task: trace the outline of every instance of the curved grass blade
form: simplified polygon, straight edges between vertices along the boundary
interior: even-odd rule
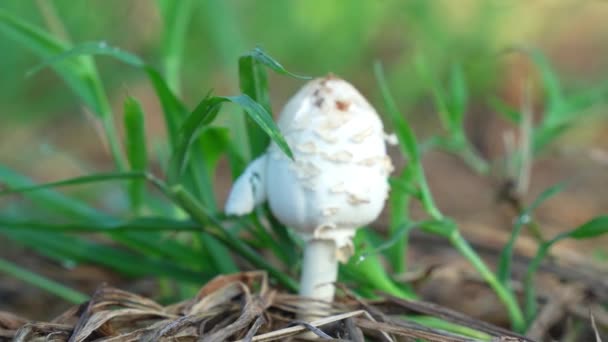
[[[241,91],[250,97],[256,102],[262,105],[267,112],[271,113],[270,101],[268,91],[268,79],[266,67],[280,74],[302,79],[310,79],[310,77],[301,76],[288,72],[284,67],[265,52],[259,47],[258,47],[239,58],[239,82]],[[245,123],[246,127],[246,136],[242,137],[238,136],[236,137],[242,141],[238,144],[250,146],[248,155],[251,160],[264,153],[269,141],[269,137],[260,128],[255,121],[248,118]]]
[[[196,283],[209,279],[211,275],[191,270],[161,259],[144,256],[140,254],[92,242],[86,239],[55,232],[50,233],[42,232],[6,230],[0,227],[2,233],[23,245],[27,246],[55,258],[61,255],[61,261],[72,260],[78,263],[92,263],[104,266],[131,277],[156,276],[168,276],[178,280]]]
[[[521,212],[514,225],[509,241],[503,248],[500,254],[498,269],[497,274],[499,281],[506,286],[509,286],[511,271],[511,265],[514,247],[517,239],[523,228],[529,221],[534,212],[539,206],[552,197],[563,191],[566,185],[563,183],[559,183],[543,191],[533,202],[530,206]]]
[[[389,118],[398,137],[399,144],[402,154],[408,157],[409,162],[417,166],[420,162],[420,155],[418,150],[415,136],[411,128],[405,119],[400,113],[388,87],[384,73],[382,64],[379,62],[374,63],[374,71],[379,88],[386,107]]]
[[[257,47],[250,52],[243,56],[250,56],[256,61],[269,68],[278,74],[290,76],[294,78],[299,79],[307,80],[312,78],[312,77],[295,74],[286,70],[279,62],[274,59],[269,55],[260,47]]]
[[[416,183],[420,184],[420,192],[422,203],[429,214],[436,220],[440,220],[443,216],[435,204],[428,186],[422,165],[419,151],[414,133],[407,121],[400,113],[390,92],[384,74],[383,68],[381,63],[378,62],[374,64],[374,71],[388,114],[390,120],[399,140],[399,145],[403,155],[407,157],[408,161],[413,169],[412,180]]]
[[[252,120],[256,122],[259,126],[270,138],[289,158],[293,160],[293,155],[291,150],[285,139],[274,122],[271,115],[261,105],[250,98],[249,96],[242,94],[243,95],[222,97],[225,100],[237,104],[242,107]]]
[[[5,191],[9,193],[22,193],[46,208],[64,213],[79,223],[73,225],[94,223],[99,226],[110,227],[116,227],[122,224],[119,220],[106,214],[99,212],[83,203],[78,202],[52,190],[50,188],[57,186],[84,184],[88,182],[137,179],[142,176],[163,191],[164,185],[152,176],[141,173],[113,174],[102,174],[100,178],[95,175],[45,184],[35,185],[28,179],[9,172],[0,168],[0,176],[14,187]],[[135,250],[144,251],[178,261],[184,264],[199,264],[200,256],[196,252],[186,248],[176,241],[162,237],[152,229],[148,231],[131,231],[120,229],[116,231],[108,230],[104,231],[114,240]]]
[[[72,219],[84,222],[104,222],[108,216],[82,202],[72,198],[69,198],[62,194],[49,189],[40,189],[37,191],[26,193],[27,198],[44,208],[56,213]],[[0,193],[2,189],[13,188],[30,188],[38,186],[29,178],[19,174],[7,168],[0,165]]]
[[[140,104],[136,99],[129,97],[124,101],[124,123],[126,135],[126,147],[127,157],[132,171],[141,172],[145,171],[148,165],[145,132],[145,117]],[[132,211],[136,213],[140,210],[144,198],[145,188],[145,180],[141,179],[135,179],[130,183],[129,192]]]
[[[355,258],[364,259],[370,256],[379,254],[391,248],[407,235],[410,231],[425,223],[407,222],[400,225],[395,231],[391,232],[390,238],[382,243],[364,252],[358,253],[353,257]]]
[[[182,174],[188,162],[188,150],[197,137],[197,134],[203,126],[210,124],[216,117],[223,103],[230,102],[237,104],[242,107],[252,120],[254,120],[259,126],[279,147],[288,156],[293,160],[293,155],[287,143],[269,114],[261,105],[252,100],[249,96],[245,95],[222,97],[212,97],[207,95],[186,119],[180,131],[180,139],[172,157],[170,177],[170,183],[175,184]]]
[[[82,303],[88,300],[89,296],[35,273],[25,269],[4,259],[0,258],[0,272],[7,274],[15,278],[30,284],[46,291],[69,302],[76,304]]]
[[[30,69],[26,74],[27,76],[31,76],[47,67],[51,66],[68,59],[76,57],[81,57],[87,55],[104,55],[113,57],[129,65],[137,67],[144,67],[145,63],[137,56],[116,47],[111,46],[103,41],[98,42],[86,42],[73,47],[46,59],[36,66]]]
[[[392,126],[398,136],[399,146],[402,154],[409,162],[405,169],[401,171],[400,179],[416,186],[412,191],[421,195],[420,198],[424,203],[427,203],[429,208],[433,208],[430,192],[426,191],[425,194],[426,198],[422,200],[422,192],[418,185],[424,181],[424,176],[421,165],[420,154],[413,131],[399,111],[390,93],[384,74],[383,68],[381,63],[377,62],[374,66],[374,73]],[[400,190],[392,193],[390,198],[391,208],[391,234],[395,233],[400,225],[406,220],[407,209],[410,199],[409,194],[404,191]],[[393,262],[393,266],[400,272],[405,272],[407,264],[405,259],[407,254],[407,244],[409,240],[408,234],[404,234],[400,240],[393,245],[392,249],[389,253]],[[436,210],[437,218],[441,214]]]
[[[89,57],[92,55],[103,55],[112,57],[129,65],[142,69],[147,75],[151,82],[160,101],[162,106],[169,137],[170,146],[175,146],[177,139],[179,127],[182,119],[188,112],[186,108],[177,98],[159,73],[152,67],[148,65],[141,59],[138,56],[115,47],[111,46],[104,42],[89,42],[70,48],[66,47],[61,50],[54,49],[54,54],[46,54],[51,57],[29,72],[32,73],[49,66],[56,66],[73,59],[77,57]]]
[[[495,341],[492,336],[482,331],[474,329],[475,328],[444,320],[438,317],[418,315],[416,316],[408,315],[403,318],[409,322],[413,322],[429,328],[445,331],[459,336],[463,336],[474,339],[470,341],[486,341],[488,342]]]
[[[184,121],[179,131],[179,137],[175,148],[171,157],[169,173],[169,183],[174,184],[180,181],[182,175],[185,170],[188,163],[188,153],[190,148],[197,139],[202,127],[210,124],[217,116],[221,108],[221,103],[226,102],[219,98],[210,96],[208,93],[200,102],[193,111]]]
[[[150,176],[144,172],[116,172],[112,173],[102,173],[67,179],[65,180],[36,185],[17,187],[11,188],[9,184],[7,189],[0,190],[0,196],[6,196],[4,195],[23,193],[40,190],[58,187],[76,185],[86,184],[109,181],[120,180],[145,179],[150,180]]]
[[[495,96],[491,96],[488,101],[489,105],[499,114],[512,123],[519,125],[522,120],[522,115],[520,111],[511,107],[501,99]]]
[[[105,233],[128,232],[185,232],[202,231],[200,224],[187,220],[178,220],[161,217],[142,217],[135,219],[126,221],[106,222],[70,223],[63,223],[59,224],[36,221],[19,220],[2,218],[0,216],[0,226],[7,229],[40,231],[47,232],[80,233]]]
[[[452,66],[450,77],[450,98],[448,104],[448,110],[452,129],[462,131],[464,116],[466,110],[468,99],[467,85],[463,70],[461,65],[455,62]]]
[[[368,253],[364,251],[358,258],[351,258],[349,262],[341,267],[341,270],[344,270],[346,274],[356,279],[362,284],[368,284],[373,288],[401,298],[410,299],[416,298],[416,295],[409,289],[403,288],[394,283],[386,271],[381,262],[380,257],[372,251]],[[358,231],[355,237],[355,244],[360,245],[372,246],[372,239],[371,234],[367,231],[362,229]]]
[[[14,16],[5,10],[0,9],[0,28],[7,33],[12,34],[14,38],[18,38],[24,45],[41,55],[51,55],[63,52],[69,47],[69,45],[57,39],[51,35],[38,28],[33,26]]]
[[[66,223],[58,224],[36,221],[0,218],[0,229],[7,231],[20,232],[27,231],[43,233],[104,233],[120,244],[134,250],[150,256],[154,256],[168,260],[172,260],[182,265],[186,265],[196,268],[200,268],[200,253],[185,246],[176,240],[159,233],[165,232],[200,232],[202,228],[193,222],[173,220],[164,218],[146,218],[127,221],[111,220],[80,223]]]
[[[61,54],[51,61],[51,65],[67,58],[81,55],[102,54],[108,55],[116,58],[128,64],[144,69],[151,80],[161,100],[161,104],[165,112],[166,119],[172,146],[176,146],[178,139],[178,129],[181,117],[186,113],[185,108],[173,94],[160,75],[152,68],[144,63],[136,56],[106,44],[92,43],[85,43]],[[278,146],[291,158],[293,158],[291,151],[273,122],[270,114],[260,105],[246,95],[226,97],[220,97],[226,101],[232,102],[240,105],[247,113]],[[280,70],[277,72],[286,72],[283,67],[259,49],[255,49],[252,54],[268,65],[272,65],[273,70]]]
[[[153,86],[160,101],[164,116],[166,128],[167,128],[170,148],[174,148],[178,145],[180,125],[182,124],[182,120],[188,115],[188,111],[183,103],[176,97],[162,77],[155,69],[147,65],[144,70]]]
[[[403,154],[409,157],[409,161],[412,165],[413,171],[412,181],[420,187],[421,202],[425,210],[435,221],[443,223],[439,225],[432,224],[425,225],[423,229],[448,238],[463,256],[470,261],[475,268],[492,288],[507,308],[514,329],[519,330],[523,325],[523,315],[513,294],[498,281],[494,274],[479,257],[459,232],[454,223],[444,218],[434,201],[425,177],[414,135],[406,121],[399,113],[386,83],[381,64],[376,62],[374,69],[384,100],[398,137]]]

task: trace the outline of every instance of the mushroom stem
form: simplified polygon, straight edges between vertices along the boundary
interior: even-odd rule
[[[329,302],[333,302],[335,291],[335,283],[337,279],[338,269],[337,247],[335,241],[328,239],[317,239],[313,238],[307,242],[305,247],[300,286],[300,296],[311,298],[322,301]]]

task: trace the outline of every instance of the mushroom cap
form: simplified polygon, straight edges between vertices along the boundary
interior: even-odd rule
[[[376,220],[382,210],[389,191],[388,177],[393,168],[390,159],[386,153],[383,125],[376,111],[350,83],[330,75],[309,82],[289,100],[279,117],[278,124],[294,154],[294,161],[286,157],[273,142],[269,148],[266,160],[266,193],[272,212],[282,223],[295,229],[305,238],[334,239],[338,248],[351,247],[351,240],[357,228]]]

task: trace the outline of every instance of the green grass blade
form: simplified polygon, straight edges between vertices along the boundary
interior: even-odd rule
[[[381,63],[378,62],[374,64],[374,71],[386,109],[391,123],[398,137],[399,146],[403,155],[408,157],[410,163],[417,165],[420,163],[420,156],[414,134],[406,119],[400,113],[388,87],[384,74],[383,68]]]
[[[0,226],[6,231],[29,231],[45,233],[105,233],[115,241],[133,250],[138,251],[146,255],[155,256],[168,260],[173,260],[177,263],[193,267],[200,268],[200,253],[183,245],[175,240],[159,233],[164,232],[201,232],[200,226],[192,222],[150,217],[128,221],[113,220],[86,222],[88,223],[67,223],[55,224],[44,222],[28,220],[17,220],[0,217]]]
[[[191,0],[176,1],[170,0],[157,0],[164,23],[162,47],[163,61],[163,69],[169,89],[176,94],[181,94],[181,79],[180,74],[187,28],[191,18],[195,2]]]
[[[238,18],[234,9],[234,4],[221,0],[207,0],[199,3],[200,14],[202,18],[201,23],[205,31],[209,40],[206,44],[213,50],[219,61],[219,68],[223,74],[230,75],[230,78],[236,76],[234,63],[245,48],[243,33],[241,31],[241,20]],[[249,151],[246,123],[246,117],[239,115],[226,118],[226,125],[230,130],[233,143],[232,151],[229,155],[230,165],[232,176],[235,177],[241,174],[245,166],[252,158]],[[232,91],[236,90],[232,81],[229,86]]]
[[[126,232],[190,232],[201,231],[200,224],[190,221],[171,219],[160,217],[140,217],[132,220],[122,221],[95,221],[84,223],[52,223],[28,220],[19,220],[0,217],[0,226],[6,229],[23,230],[29,230],[47,232],[78,233],[103,233]]]
[[[489,171],[489,166],[485,160],[479,156],[477,152],[469,141],[465,132],[464,121],[468,99],[468,91],[464,73],[460,64],[454,63],[451,68],[449,80],[449,87],[446,89],[442,88],[439,82],[428,66],[424,57],[418,56],[415,62],[415,66],[422,79],[427,83],[430,88],[444,130],[447,131],[447,136],[444,140],[446,144],[440,145],[446,150],[459,156],[473,169],[478,173],[485,174]]]
[[[375,63],[374,68],[374,72],[391,122],[399,141],[399,145],[403,155],[406,156],[408,161],[413,169],[413,173],[412,180],[416,183],[420,184],[420,191],[421,199],[426,211],[435,219],[440,220],[443,216],[435,204],[426,181],[416,140],[414,133],[407,121],[400,113],[391,94],[386,81],[381,63]]]
[[[519,110],[512,108],[501,99],[497,97],[493,96],[488,101],[489,105],[499,114],[512,123],[519,125],[522,120],[522,116]]]
[[[566,130],[572,126],[572,123],[562,123],[550,126],[548,125],[541,125],[541,127],[533,129],[533,141],[532,145],[533,153],[537,154],[542,151],[545,147],[553,141],[559,136],[563,134]]]
[[[605,85],[600,86],[565,97],[558,108],[548,108],[542,121],[534,131],[534,140],[533,144],[534,152],[538,153],[547,145],[556,139],[581,120],[582,115],[587,114],[585,111],[594,105],[605,103],[608,99],[608,87]]]
[[[148,66],[147,65],[144,69],[150,80],[160,101],[164,116],[166,128],[167,128],[169,139],[169,147],[174,148],[178,143],[180,126],[187,115],[188,111],[183,103],[176,97],[162,77],[156,70]]]
[[[268,221],[277,243],[280,247],[284,256],[283,261],[288,265],[294,265],[299,262],[300,258],[295,247],[297,243],[295,240],[296,239],[291,233],[287,227],[277,220],[271,212],[268,203],[258,209],[262,214],[258,215],[257,219],[264,216]]]
[[[506,308],[511,322],[512,329],[518,332],[522,332],[526,324],[522,310],[512,290],[501,283],[496,276],[487,266],[454,225],[454,228],[448,237],[451,243],[472,265],[493,290]]]
[[[192,138],[192,142],[188,146],[187,139],[183,138],[188,134],[182,134],[180,144],[177,149],[173,151],[168,169],[169,179],[169,183],[194,184],[196,185],[190,188],[195,191],[206,207],[216,213],[217,207],[214,189],[214,181],[218,163],[223,154],[230,149],[232,143],[230,137],[228,129],[224,127],[203,126],[198,130],[194,132],[196,139]],[[181,163],[184,173],[178,175],[177,169]],[[179,158],[183,161],[178,162]]]
[[[311,79],[308,77],[294,74],[288,71],[278,62],[260,48],[258,47],[239,58],[239,80],[241,91],[263,107],[269,114],[271,110],[270,100],[268,92],[268,78],[266,68],[268,68],[279,74],[289,76],[300,79]],[[269,137],[251,117],[248,117],[245,123],[247,133],[245,137],[237,136],[237,139],[246,141],[239,144],[249,146],[250,158],[252,159],[262,154],[268,145]]]
[[[179,139],[179,128],[182,120],[185,116],[187,112],[184,106],[175,96],[171,91],[169,87],[157,71],[146,65],[137,57],[114,47],[109,46],[105,44],[91,43],[80,46],[65,52],[49,63],[56,63],[71,57],[94,54],[105,54],[111,56],[131,65],[142,68],[146,71],[160,99],[165,115],[165,119],[169,134],[171,146],[177,146]],[[261,128],[288,156],[292,157],[291,152],[284,139],[276,127],[271,116],[265,108],[246,95],[230,97],[222,97],[226,101],[236,103],[242,106],[251,119],[257,123]],[[282,66],[260,50],[256,49],[252,54],[278,72],[286,72]]]
[[[70,260],[80,263],[91,263],[104,266],[131,277],[158,276],[167,276],[177,280],[195,283],[201,283],[212,275],[190,270],[164,260],[148,257],[129,251],[103,245],[89,241],[85,239],[55,232],[50,233],[29,231],[8,231],[0,226],[0,231],[7,236],[21,244],[51,256],[61,256],[61,261]]]
[[[176,185],[171,188],[172,199],[197,222],[204,226],[204,230],[228,247],[236,252],[255,266],[265,270],[273,277],[284,286],[290,290],[297,291],[298,285],[296,281],[283,272],[277,269],[242,240],[224,228],[222,222],[219,221],[186,190],[182,186]]]
[[[221,107],[222,103],[231,102],[240,105],[245,111],[273,141],[291,158],[293,158],[292,153],[284,138],[276,126],[269,113],[259,104],[246,95],[227,97],[212,97],[208,95],[199,103],[195,109],[185,120],[180,132],[178,143],[171,159],[170,174],[170,183],[175,184],[182,174],[188,162],[188,151],[193,142],[197,139],[197,134],[203,126],[210,124],[216,117]]]
[[[563,96],[560,83],[550,63],[540,50],[535,48],[527,48],[517,47],[512,49],[512,51],[520,52],[529,57],[532,62],[538,67],[545,92],[547,104],[547,113],[551,113],[560,107],[563,102]],[[550,117],[545,120],[554,120]]]
[[[369,233],[363,229],[358,231],[354,241],[357,246],[368,246],[357,258],[353,257],[349,262],[341,267],[345,274],[355,278],[362,284],[366,284],[377,290],[402,298],[409,299],[413,299],[417,297],[411,290],[401,287],[394,283],[382,265],[379,255],[373,252],[373,245]]]
[[[213,212],[217,210],[215,195],[213,189],[213,178],[216,162],[209,157],[216,156],[218,151],[211,151],[210,146],[203,146],[206,142],[199,134],[203,133],[212,134],[209,130],[204,130],[215,118],[221,108],[221,104],[227,100],[207,95],[197,106],[192,113],[187,116],[179,131],[177,140],[170,159],[168,176],[170,184],[185,184],[194,189],[205,206]],[[229,251],[210,235],[204,233],[199,236],[201,244],[209,254],[211,263],[219,273],[231,273],[238,270]],[[176,110],[181,111],[178,104]],[[207,156],[205,152],[213,152]],[[177,104],[177,102],[171,100],[172,103]]]
[[[88,296],[80,292],[65,286],[59,283],[37,274],[25,269],[6,260],[0,258],[0,272],[4,273],[15,278],[35,286],[69,302],[76,304],[80,304],[88,300]]]
[[[98,42],[86,42],[73,47],[46,59],[36,66],[32,68],[27,72],[27,76],[31,76],[47,67],[55,65],[66,60],[89,55],[103,55],[110,56],[129,65],[137,67],[144,67],[145,63],[137,56],[113,46],[108,45],[105,41],[100,41]]]
[[[368,248],[365,252],[356,253],[355,260],[357,257],[362,258],[366,258],[369,256],[379,254],[389,249],[399,242],[405,236],[411,231],[421,225],[421,223],[409,222],[405,222],[397,227],[394,232],[391,232],[389,239],[376,246],[372,248]]]
[[[463,131],[464,115],[465,114],[468,100],[468,91],[464,73],[460,64],[455,63],[452,67],[450,77],[450,100],[448,104],[448,108],[451,125],[454,130]]]
[[[210,180],[214,178],[218,163],[223,155],[229,151],[231,147],[231,143],[229,129],[225,127],[211,126],[206,126],[201,129],[199,140],[201,151],[200,156],[204,156]]]
[[[286,240],[284,235],[278,235],[281,230],[275,230],[272,226],[275,222],[270,222],[271,226],[269,230],[259,218],[262,218],[270,220],[271,214],[266,214],[265,207],[258,207],[253,214],[238,220],[238,225],[246,229],[251,237],[247,241],[257,249],[266,249],[271,251],[276,257],[277,261],[281,262],[284,266],[289,268],[298,263],[297,250],[296,243],[288,237]]]
[[[509,241],[503,248],[500,254],[497,276],[500,282],[506,286],[510,286],[509,282],[511,275],[511,265],[514,247],[517,239],[523,227],[530,221],[534,211],[542,204],[546,201],[564,190],[566,184],[560,183],[549,188],[544,191],[534,200],[532,204],[520,213],[514,225]]]
[[[119,140],[114,124],[110,106],[94,62],[90,56],[81,56],[69,63],[56,63],[55,69],[72,89],[93,111],[100,119],[104,129],[106,139],[118,170],[125,170],[125,163],[121,151]],[[27,23],[5,11],[0,9],[0,30],[29,49],[33,51],[43,58],[51,58],[56,55],[66,53],[69,48],[69,44],[62,42],[48,34],[41,29]]]
[[[424,177],[421,168],[420,154],[413,131],[405,119],[399,111],[390,93],[384,74],[382,66],[379,62],[374,64],[374,71],[386,109],[391,124],[397,135],[401,152],[404,157],[409,161],[407,167],[401,173],[400,178],[409,184],[418,184]],[[398,231],[400,225],[402,225],[407,218],[407,207],[409,203],[410,194],[401,190],[397,190],[390,196],[391,212],[391,222],[390,229],[392,234]],[[409,240],[408,234],[404,234],[400,240],[394,244],[389,254],[393,265],[398,272],[405,272],[407,264],[406,262],[407,244]],[[430,197],[430,192],[425,193]],[[417,187],[416,192],[420,191]]]
[[[578,119],[581,112],[595,105],[608,103],[608,84],[604,82],[604,84],[580,91],[567,97],[566,102],[563,107],[564,114],[561,115],[564,121],[569,121]]]
[[[448,103],[448,99],[445,93],[428,64],[427,59],[424,55],[419,54],[415,56],[414,66],[418,75],[431,91],[438,114],[443,127],[451,133],[453,130],[452,119],[450,116],[450,111]]]
[[[402,235],[400,240],[396,241],[391,248],[387,251],[387,255],[395,273],[401,274],[407,271],[407,261],[409,237],[408,233],[400,234],[400,229],[409,219],[409,207],[412,196],[417,196],[418,191],[413,182],[413,169],[409,164],[401,172],[397,179],[389,178],[391,189],[389,196],[389,214],[389,230],[391,238],[396,235]]]
[[[286,70],[279,62],[274,59],[263,50],[259,46],[244,56],[251,56],[254,60],[263,65],[269,68],[275,72],[282,75],[290,76],[294,78],[306,80],[310,79],[312,77],[295,74]]]
[[[250,97],[259,104],[269,113],[271,113],[270,99],[268,92],[268,77],[265,67],[261,64],[251,55],[246,55],[239,58],[239,78],[240,88],[242,92]],[[247,118],[246,125],[248,144],[252,158],[253,159],[262,154],[268,146],[269,138],[252,119]]]
[[[201,237],[201,241],[204,247],[209,254],[211,259],[209,260],[218,274],[228,274],[238,272],[241,270],[234,261],[229,249],[217,238],[203,231],[200,236]]]
[[[488,334],[478,330],[462,325],[455,323],[450,322],[437,317],[431,316],[413,316],[409,315],[404,317],[404,320],[417,323],[424,326],[445,331],[463,336],[469,337],[475,339],[475,341],[495,341],[492,336]]]
[[[69,49],[70,45],[56,38],[39,28],[31,25],[5,11],[0,8],[0,31],[10,38],[19,43],[41,57],[46,58],[62,53]],[[76,94],[82,98],[86,104],[93,108],[94,101],[88,88],[79,80],[78,73],[84,72],[83,66],[75,60],[71,60],[60,63],[53,65],[58,74],[63,77],[67,84],[73,89]]]
[[[534,283],[534,278],[542,262],[549,252],[552,246],[564,239],[571,238],[579,240],[582,239],[595,238],[601,235],[608,233],[608,216],[598,216],[576,228],[558,235],[554,238],[540,245],[534,258],[528,266],[524,280],[524,303],[526,318],[529,323],[533,322],[538,310],[537,306],[536,289]]]
[[[8,187],[8,189],[0,190],[0,196],[3,196],[11,194],[23,193],[58,187],[87,184],[101,182],[120,180],[147,179],[148,175],[143,172],[115,172],[111,173],[101,173],[79,177],[72,178],[60,181],[52,182],[43,184],[17,187]]]
[[[192,267],[197,269],[208,269],[207,265],[201,263],[201,255],[200,251],[188,247],[176,240],[166,235],[151,231],[145,232],[138,232],[126,231],[124,232],[112,232],[110,236],[115,241],[127,247],[131,250],[136,251],[144,255],[157,258],[168,261],[173,261],[176,265]]]
[[[608,233],[608,216],[599,216],[574,229],[560,234],[552,240],[552,244],[567,238],[571,238],[579,240],[593,238],[597,237],[604,234]]]
[[[82,44],[70,49],[65,49],[54,55],[30,72],[31,73],[47,66],[54,66],[78,57],[86,57],[92,55],[103,55],[112,57],[127,64],[143,70],[147,75],[154,88],[162,106],[169,137],[169,142],[171,147],[175,146],[177,142],[179,129],[182,119],[187,115],[188,111],[184,105],[180,102],[160,74],[152,67],[144,63],[145,62],[135,55],[102,42],[91,42]]]
[[[98,226],[113,227],[122,225],[118,220],[95,210],[83,204],[67,198],[60,194],[50,190],[51,187],[81,184],[85,184],[93,182],[117,180],[146,179],[154,183],[159,187],[164,187],[149,176],[142,173],[135,172],[133,173],[113,173],[87,176],[56,182],[38,185],[34,185],[29,181],[16,177],[12,177],[13,188],[0,192],[0,196],[10,193],[21,193],[30,197],[46,207],[55,208],[67,213],[78,221],[87,223],[96,222]],[[123,229],[105,231],[113,240],[136,250],[148,252],[155,255],[162,256],[188,264],[192,261],[198,263],[198,254],[185,248],[176,242],[165,238],[151,231],[137,233],[128,231],[124,226]],[[138,230],[143,230],[140,226]],[[159,243],[164,239],[163,243]]]
[[[224,101],[218,97],[213,97],[208,94],[203,99],[196,107],[191,114],[187,116],[179,131],[179,136],[177,144],[172,154],[169,169],[169,184],[176,184],[182,177],[188,162],[188,152],[195,141],[197,141],[198,135],[201,131],[202,127],[209,125],[217,116]]]
[[[107,216],[84,203],[68,197],[55,191],[48,189],[39,189],[38,191],[30,192],[24,194],[36,204],[62,216],[85,222],[90,222],[103,221]],[[31,179],[0,165],[0,192],[2,188],[29,188],[37,186]]]
[[[0,29],[7,34],[10,34],[14,39],[19,41],[28,48],[40,55],[45,55],[49,56],[62,52],[70,46],[67,43],[63,42],[40,29],[31,25],[16,17],[4,10],[0,8]]]
[[[124,103],[124,123],[126,135],[126,145],[127,157],[132,171],[141,172],[147,170],[148,164],[145,131],[145,116],[138,101],[132,97],[128,97]],[[145,180],[141,179],[137,179],[132,181],[129,187],[129,191],[131,206],[134,213],[139,212],[144,198],[145,188]]]
[[[223,97],[221,98],[225,100],[237,104],[242,107],[252,120],[256,122],[259,126],[270,138],[289,158],[293,160],[293,154],[285,139],[274,122],[270,113],[269,114],[263,106],[253,100],[248,95],[242,94],[244,95]]]

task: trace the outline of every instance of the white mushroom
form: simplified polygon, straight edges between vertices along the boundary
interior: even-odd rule
[[[268,200],[273,213],[280,222],[296,230],[306,241],[301,281],[300,295],[326,301],[333,301],[338,270],[338,261],[345,262],[353,255],[352,239],[357,229],[375,220],[381,212],[389,191],[388,178],[392,165],[386,153],[385,136],[382,123],[377,113],[361,94],[350,83],[330,75],[309,82],[288,102],[279,117],[278,126],[293,151],[295,161],[290,160],[273,142],[269,147],[267,153],[255,160],[236,181],[229,196],[225,210],[227,214],[243,215],[252,211],[255,205]]]

